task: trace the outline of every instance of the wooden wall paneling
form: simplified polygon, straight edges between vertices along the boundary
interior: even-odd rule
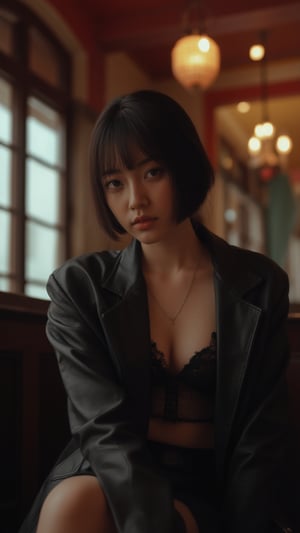
[[[17,525],[17,517],[21,499],[21,494],[19,481],[21,472],[22,464],[21,450],[19,445],[21,434],[21,361],[21,353],[13,350],[0,350],[0,409],[1,431],[1,466],[0,501],[1,531],[8,532],[12,531]]]
[[[38,477],[39,485],[45,479],[64,447],[68,442],[70,438],[70,433],[68,419],[66,395],[58,368],[56,358],[53,352],[48,351],[40,354],[39,359],[39,409],[38,426],[39,430],[38,441],[39,456],[38,469]]]
[[[39,433],[38,420],[39,393],[38,386],[38,371],[39,351],[46,346],[49,350],[48,340],[44,337],[45,316],[41,316],[10,310],[6,312],[0,310],[1,331],[0,336],[0,344],[2,353],[8,354],[12,362],[12,354],[18,354],[17,360],[19,361],[18,369],[19,373],[15,395],[17,400],[14,404],[9,391],[13,382],[9,383],[1,392],[3,405],[10,413],[12,418],[17,420],[17,431],[15,435],[14,447],[16,451],[16,469],[11,469],[9,483],[17,485],[18,500],[16,502],[14,511],[11,515],[12,523],[7,525],[7,533],[14,531],[13,526],[14,522],[18,523],[32,501],[32,496],[38,489],[38,437]],[[6,439],[1,439],[1,456],[5,458]],[[2,357],[1,366],[5,363]]]

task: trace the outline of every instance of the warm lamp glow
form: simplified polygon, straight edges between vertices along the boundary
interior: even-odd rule
[[[201,52],[205,53],[209,52],[210,48],[210,42],[208,38],[206,37],[201,37],[198,42],[198,47],[200,51]]]
[[[284,154],[288,154],[291,152],[292,148],[292,141],[290,137],[286,135],[283,135],[279,136],[276,142],[276,148],[279,153]]]
[[[272,123],[268,121],[256,125],[254,129],[255,136],[260,139],[269,139],[273,137],[275,129]]]
[[[265,49],[263,45],[261,44],[258,44],[251,46],[249,52],[249,57],[254,61],[258,61],[262,59],[264,57],[265,53]]]
[[[257,124],[254,128],[254,136],[249,139],[248,144],[248,151],[250,155],[249,165],[255,168],[261,168],[260,178],[265,181],[270,181],[274,176],[274,170],[278,166],[282,168],[288,164],[288,155],[292,149],[292,140],[286,135],[282,135],[274,141],[275,130],[274,125],[269,121],[268,106],[268,97],[267,66],[265,58],[260,64],[260,83],[261,95],[262,117],[262,122]],[[252,60],[257,61],[263,59],[265,55],[265,46],[259,44],[251,47],[249,53]],[[266,32],[261,32],[261,42],[266,43]]]
[[[220,65],[220,52],[219,47],[215,41],[206,35],[193,35],[183,37],[176,42],[172,50],[171,57],[172,72],[175,78],[187,89],[198,86],[204,89],[211,85],[219,73]]]
[[[249,112],[250,108],[250,103],[246,101],[242,101],[237,104],[237,109],[240,113],[244,114],[248,112]]]
[[[248,149],[251,154],[256,154],[260,151],[261,147],[261,143],[260,139],[254,136],[250,138],[248,142]]]

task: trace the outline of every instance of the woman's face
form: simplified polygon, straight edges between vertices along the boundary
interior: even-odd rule
[[[175,206],[175,192],[171,177],[165,165],[149,158],[138,149],[133,149],[133,168],[129,169],[117,163],[116,168],[108,169],[101,178],[108,207],[121,225],[129,234],[145,245],[163,240],[176,227]]]

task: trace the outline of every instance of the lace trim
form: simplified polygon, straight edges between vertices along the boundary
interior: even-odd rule
[[[188,367],[193,366],[193,363],[200,359],[204,359],[207,361],[211,360],[215,358],[216,350],[216,332],[212,332],[209,345],[196,352],[191,356],[189,360],[176,375],[179,375],[185,371]],[[152,360],[158,364],[158,366],[166,371],[169,371],[169,366],[167,362],[163,352],[159,350],[155,341],[151,341],[151,348]]]

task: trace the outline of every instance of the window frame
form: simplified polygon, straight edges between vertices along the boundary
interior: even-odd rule
[[[71,105],[71,57],[53,33],[40,18],[17,0],[1,0],[0,9],[11,12],[17,19],[13,37],[14,47],[14,54],[10,56],[0,50],[0,77],[12,86],[13,94],[13,139],[10,147],[15,157],[15,165],[13,165],[13,190],[14,198],[12,206],[1,210],[11,214],[16,226],[11,229],[11,269],[8,275],[13,289],[8,292],[24,293],[25,285],[26,238],[25,234],[27,217],[25,211],[26,150],[26,128],[27,106],[30,97],[34,97],[63,116],[65,145],[65,169],[63,181],[63,199],[61,207],[62,216],[61,223],[53,226],[61,232],[59,249],[63,260],[69,255],[70,241],[69,215],[70,207],[68,196],[70,173],[70,159]],[[59,58],[60,87],[55,87],[30,70],[29,63],[29,27],[37,28],[54,49]],[[6,146],[0,141],[1,146]]]

